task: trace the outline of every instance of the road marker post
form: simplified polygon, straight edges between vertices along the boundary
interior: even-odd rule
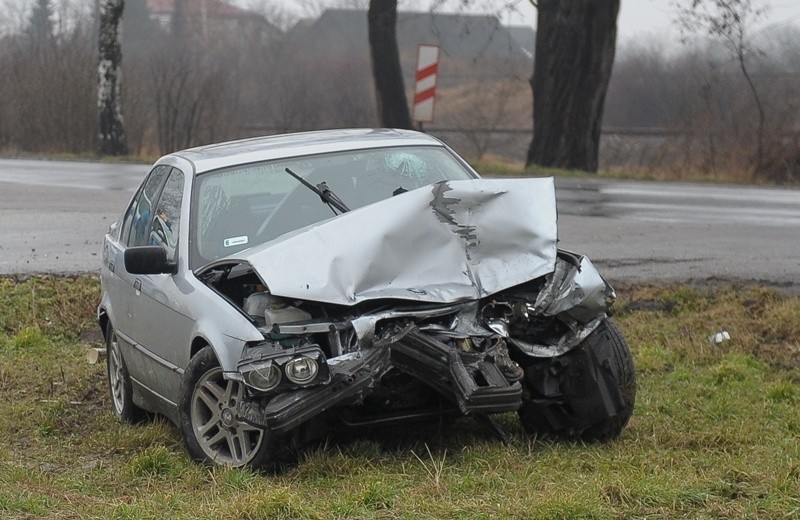
[[[438,75],[439,59],[440,49],[438,45],[418,45],[418,56],[415,77],[415,84],[413,101],[412,118],[422,129],[422,124],[433,122],[434,114],[434,105]]]

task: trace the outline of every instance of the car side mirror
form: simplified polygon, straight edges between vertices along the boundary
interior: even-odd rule
[[[167,253],[166,249],[160,246],[137,246],[127,248],[124,253],[124,258],[125,268],[128,273],[145,275],[154,274],[174,274],[176,271],[176,263],[167,261]]]

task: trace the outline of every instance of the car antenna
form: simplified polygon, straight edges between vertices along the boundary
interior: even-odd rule
[[[331,190],[324,181],[315,186],[307,181],[287,167],[284,170],[306,187],[319,196],[321,200],[333,209],[337,210],[341,213],[350,211],[349,207]]]

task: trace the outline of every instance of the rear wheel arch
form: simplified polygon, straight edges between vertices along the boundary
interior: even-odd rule
[[[107,312],[105,308],[101,307],[98,310],[98,324],[102,332],[104,339],[107,340],[108,338],[108,333],[109,329],[110,319]]]

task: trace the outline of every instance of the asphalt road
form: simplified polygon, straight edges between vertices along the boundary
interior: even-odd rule
[[[580,181],[567,179],[556,181],[560,218],[559,227],[562,247],[578,250],[593,259],[608,279],[627,281],[695,281],[716,280],[761,282],[800,292],[800,190],[790,189],[646,182]]]
[[[626,282],[701,281],[709,280],[756,281],[800,292],[800,190],[726,186],[558,179],[559,233],[562,247],[589,255],[609,280]],[[0,160],[0,274],[65,273],[98,272],[102,237],[110,224],[117,219],[149,167],[143,165],[21,160]]]

